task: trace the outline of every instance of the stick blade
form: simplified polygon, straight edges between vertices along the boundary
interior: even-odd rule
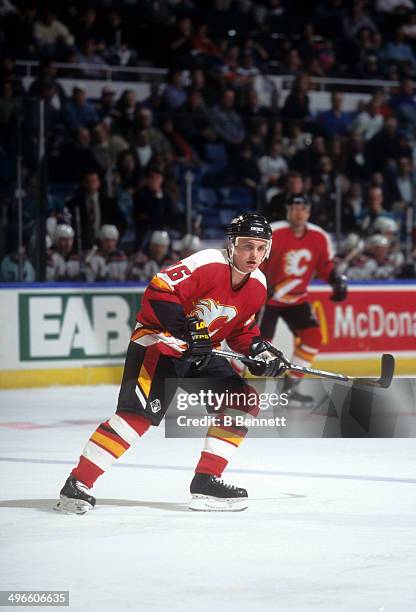
[[[382,388],[386,388],[390,387],[393,378],[395,366],[395,360],[393,354],[382,354],[381,361],[381,373],[379,379],[358,378],[354,379],[354,384],[360,385],[377,387]]]
[[[392,381],[394,373],[395,365],[395,360],[393,355],[387,353],[382,355],[381,362],[381,375],[377,382],[379,387],[385,388],[389,387]]]

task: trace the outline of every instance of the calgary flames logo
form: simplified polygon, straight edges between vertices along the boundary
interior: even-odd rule
[[[212,299],[203,299],[196,303],[191,314],[195,314],[204,320],[207,325],[209,333],[212,334],[225,324],[232,320],[237,314],[237,309],[233,306],[224,305]]]
[[[307,271],[308,267],[307,262],[311,261],[312,257],[311,252],[307,249],[301,249],[299,250],[292,250],[287,253],[285,257],[285,273],[289,275],[296,276],[301,276]],[[302,265],[301,263],[303,259],[305,263]]]

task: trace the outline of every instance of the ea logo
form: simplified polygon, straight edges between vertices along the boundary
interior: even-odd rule
[[[301,249],[299,250],[293,250],[288,252],[285,257],[285,273],[289,275],[296,276],[301,276],[307,271],[308,267],[307,262],[311,261],[312,257],[311,252],[307,249]]]

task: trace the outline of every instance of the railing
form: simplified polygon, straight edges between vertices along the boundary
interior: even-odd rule
[[[107,64],[103,65],[80,63],[72,63],[54,62],[54,66],[60,71],[60,77],[65,79],[65,72],[73,72],[75,70],[79,71],[79,78],[82,78],[82,73],[92,71],[102,74],[102,79],[107,81],[118,80],[123,80],[123,76],[130,80],[132,76],[136,76],[138,81],[162,81],[167,73],[168,69],[143,66],[134,67],[116,66]],[[22,76],[29,77],[35,77],[36,75],[39,62],[26,60],[17,60],[16,65],[20,70]],[[72,79],[74,74],[71,74]]]
[[[55,67],[60,71],[60,77],[65,78],[65,72],[79,71],[79,78],[82,78],[82,73],[92,71],[102,73],[102,80],[114,81],[126,79],[131,80],[132,75],[137,77],[132,80],[143,81],[163,81],[168,71],[167,69],[148,66],[125,67],[106,64],[102,66],[95,64],[54,62]],[[310,77],[310,82],[312,89],[320,91],[330,91],[337,88],[354,91],[382,89],[389,89],[397,86],[399,82],[388,80],[371,80],[340,78]],[[17,60],[16,65],[23,76],[30,77],[36,76],[36,72],[39,62],[26,60]],[[281,83],[281,88],[290,88],[295,77],[291,75],[284,75],[264,74],[263,77]]]

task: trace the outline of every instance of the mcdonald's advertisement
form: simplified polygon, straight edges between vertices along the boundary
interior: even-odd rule
[[[416,283],[402,284],[350,284],[348,298],[343,302],[334,303],[330,300],[331,290],[326,286],[317,284],[311,287],[309,295],[315,313],[320,323],[323,336],[323,344],[320,352],[320,356],[350,353],[358,357],[363,353],[374,352],[378,354],[385,352],[406,354],[415,360],[415,373],[416,371]]]

